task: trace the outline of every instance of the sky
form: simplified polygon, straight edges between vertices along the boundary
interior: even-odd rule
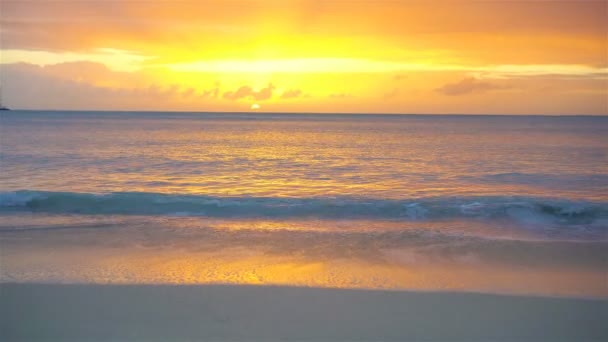
[[[104,0],[0,0],[0,88],[3,106],[22,109],[225,111],[391,113],[545,114],[579,114],[608,115],[608,1],[522,1],[292,0]]]

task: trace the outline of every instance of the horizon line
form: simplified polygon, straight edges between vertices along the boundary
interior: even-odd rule
[[[380,112],[376,113],[356,112],[301,112],[275,111],[271,112],[255,111],[199,111],[177,110],[164,110],[120,109],[17,109],[9,108],[9,111],[0,111],[0,113],[15,112],[85,112],[108,113],[165,113],[188,114],[209,114],[232,115],[236,114],[251,115],[322,115],[337,115],[384,116],[523,116],[554,117],[608,117],[608,113],[604,114],[577,114],[567,113],[557,114],[553,113],[547,114],[524,114],[502,113],[484,113],[480,114],[470,113],[408,113]]]

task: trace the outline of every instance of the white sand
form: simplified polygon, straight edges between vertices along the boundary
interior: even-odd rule
[[[210,286],[90,285],[0,284],[0,341],[31,340],[86,340],[251,341],[293,340],[302,341],[391,341],[424,340],[439,341],[470,340],[485,341],[557,341],[608,341],[608,300],[599,300],[490,295],[483,294],[400,292],[273,287],[214,285]]]

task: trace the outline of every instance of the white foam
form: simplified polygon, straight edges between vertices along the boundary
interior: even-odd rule
[[[38,192],[21,191],[17,192],[10,192],[0,193],[0,207],[21,207],[26,206],[30,202],[34,200],[40,200],[48,198],[43,194]]]
[[[513,208],[508,208],[507,211],[508,216],[518,222],[526,224],[544,224],[556,222],[554,218],[548,215],[540,213],[530,208],[520,207],[515,207]]]
[[[478,202],[474,202],[469,204],[464,204],[460,206],[460,210],[463,214],[468,215],[476,215],[480,214],[485,207],[486,207],[485,204]]]
[[[559,211],[560,214],[568,216],[573,216],[583,214],[587,207],[579,203],[575,203],[577,204],[571,204],[561,208]]]
[[[418,204],[420,203],[412,203],[404,206],[405,210],[405,213],[408,218],[415,220],[422,219],[426,218],[428,211],[428,210],[423,207]]]

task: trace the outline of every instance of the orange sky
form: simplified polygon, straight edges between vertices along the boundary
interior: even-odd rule
[[[272,0],[176,1],[161,0],[93,1],[83,0],[57,1],[1,0],[0,31],[2,42],[0,73],[3,104],[14,108],[140,110],[249,111],[254,103],[263,111],[317,112],[570,114],[608,114],[608,1],[466,1],[326,0],[276,1]]]

